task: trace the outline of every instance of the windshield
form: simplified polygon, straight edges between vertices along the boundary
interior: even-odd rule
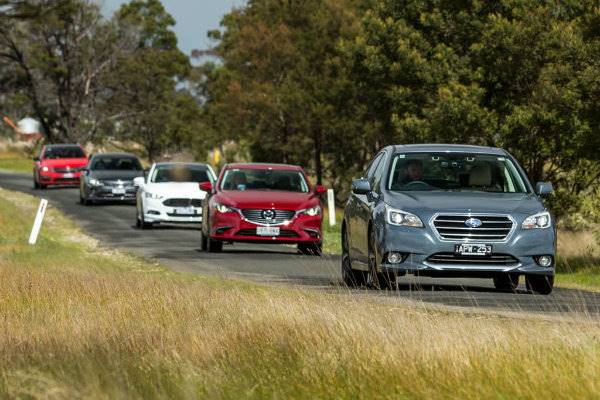
[[[178,182],[191,182],[195,183],[202,182],[212,182],[212,177],[209,172],[207,167],[199,165],[160,165],[155,168],[152,174],[151,182],[157,183]]]
[[[98,156],[94,158],[91,166],[91,170],[97,170],[101,171],[106,170],[134,170],[138,171],[143,169],[142,168],[139,162],[136,158],[132,157],[124,156]]]
[[[44,152],[43,159],[52,159],[75,158],[85,158],[85,154],[81,148],[77,146],[55,146],[51,147],[47,147]]]
[[[527,193],[527,188],[521,175],[512,161],[508,157],[486,154],[459,154],[437,153],[408,153],[395,155],[390,168],[387,189],[398,191],[426,191],[439,190],[496,192],[501,193]]]
[[[308,193],[308,185],[302,173],[298,171],[284,170],[260,169],[230,169],[225,172],[221,185],[221,190],[271,190]]]

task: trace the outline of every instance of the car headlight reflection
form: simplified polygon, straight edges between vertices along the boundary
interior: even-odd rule
[[[419,228],[424,227],[423,223],[419,217],[413,214],[400,210],[389,208],[388,207],[386,215],[387,222],[392,225],[403,226],[415,227]]]
[[[216,204],[215,202],[214,207],[217,211],[221,213],[225,213],[235,211],[232,207],[227,206],[223,204],[217,203]]]
[[[94,178],[90,178],[89,180],[89,184],[92,186],[100,186],[103,184],[100,181]]]
[[[310,216],[312,217],[317,216],[321,214],[321,207],[318,205],[305,209],[301,210],[297,213],[304,215]]]
[[[528,230],[531,229],[543,229],[551,227],[551,217],[549,212],[544,211],[540,213],[527,217],[522,224],[522,229]]]
[[[50,168],[46,166],[43,166],[42,169],[43,172],[49,172],[50,170]]]
[[[145,197],[149,199],[153,199],[158,200],[162,199],[164,197],[161,195],[156,193],[146,192],[145,193]]]

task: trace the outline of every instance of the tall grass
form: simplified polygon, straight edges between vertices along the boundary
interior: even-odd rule
[[[262,398],[277,399],[376,399],[419,398],[476,399],[593,398],[600,391],[600,326],[590,318],[546,319],[525,315],[511,317],[474,312],[463,313],[400,301],[376,301],[354,294],[323,294],[176,274],[135,258],[101,248],[51,208],[38,247],[24,245],[28,227],[15,221],[27,221],[36,206],[33,199],[0,190],[0,398],[197,398],[220,399]]]

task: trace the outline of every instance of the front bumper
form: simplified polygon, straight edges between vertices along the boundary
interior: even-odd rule
[[[114,201],[131,202],[135,202],[137,189],[133,186],[128,186],[121,188],[125,191],[114,191],[115,187],[105,186],[95,186],[89,188],[88,199],[94,201]]]
[[[173,223],[198,224],[202,222],[202,207],[194,207],[190,206],[186,211],[181,207],[171,207],[163,205],[163,200],[153,199],[145,199],[143,209],[145,222],[154,223],[162,223],[160,222]]]
[[[66,186],[78,185],[80,181],[81,172],[78,171],[74,172],[65,173],[50,171],[44,172],[40,171],[39,176],[39,183],[44,185],[53,186],[55,185]]]
[[[524,230],[517,229],[510,235],[506,241],[469,241],[473,243],[484,243],[493,245],[493,257],[477,256],[464,257],[454,254],[456,244],[470,242],[458,240],[454,241],[442,240],[436,236],[430,227],[416,228],[390,225],[386,224],[378,228],[379,238],[379,244],[378,253],[382,270],[390,270],[402,273],[406,272],[428,276],[464,276],[483,277],[503,273],[554,275],[556,236],[555,232],[552,228],[546,229]],[[541,267],[536,261],[536,256],[547,255],[552,256],[554,261],[550,267]],[[386,256],[390,252],[402,253],[404,260],[396,264],[389,263]]]
[[[318,243],[322,241],[322,215],[312,217],[305,215],[298,215],[286,224],[272,225],[280,228],[280,236],[259,236],[256,232],[257,228],[264,225],[254,223],[242,217],[238,212],[233,211],[224,213],[214,212],[211,216],[211,226],[210,238],[224,241],[239,242],[276,243]]]

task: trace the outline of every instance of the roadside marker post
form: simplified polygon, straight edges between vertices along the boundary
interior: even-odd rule
[[[41,199],[41,200],[34,222],[31,233],[29,239],[29,245],[35,245],[40,231],[42,222],[45,214],[48,202],[46,199]]]
[[[329,221],[329,225],[331,226],[335,226],[336,224],[335,204],[334,197],[334,190],[332,189],[328,189],[327,194],[328,201]]]

